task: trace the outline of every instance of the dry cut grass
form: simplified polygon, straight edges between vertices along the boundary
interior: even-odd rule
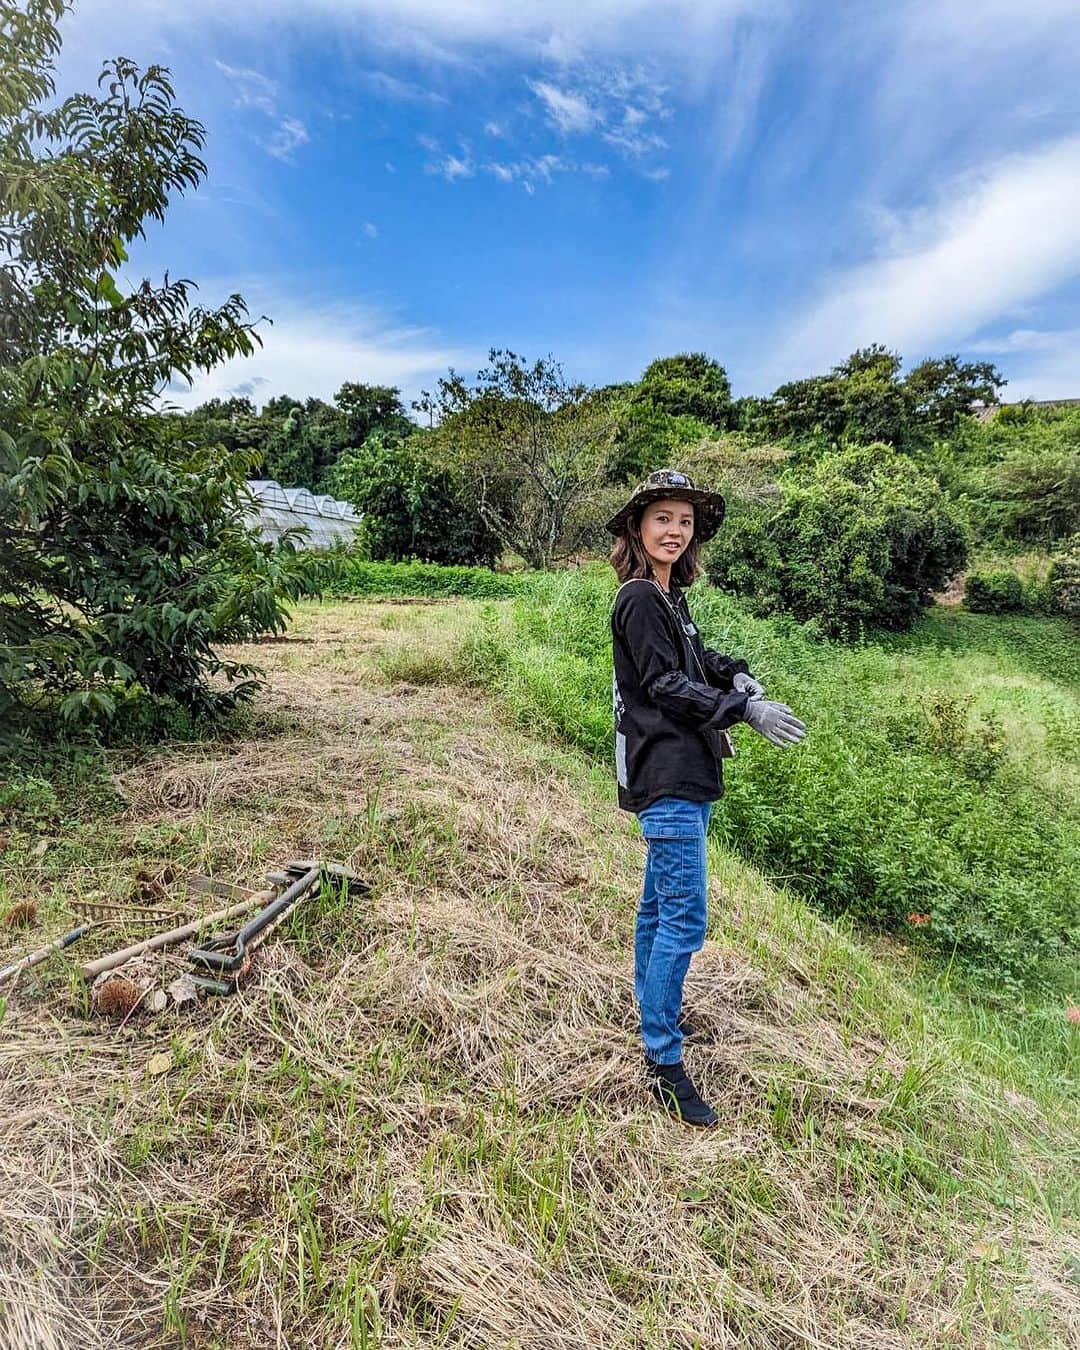
[[[247,881],[285,857],[314,853],[349,863],[375,886],[363,902],[316,897],[259,953],[250,985],[234,998],[120,1024],[97,1019],[59,963],[21,981],[9,998],[0,1045],[0,1342],[9,1347],[519,1347],[741,1347],[1066,1346],[1080,1341],[1080,1311],[1061,1119],[944,1058],[910,1006],[911,1034],[896,1034],[906,995],[878,975],[882,1015],[851,1024],[842,970],[866,997],[865,959],[818,921],[803,952],[769,938],[774,895],[759,881],[737,895],[714,890],[714,907],[760,907],[756,957],[713,940],[694,962],[687,998],[716,1043],[693,1050],[693,1067],[722,1113],[721,1129],[705,1136],[682,1130],[651,1107],[639,1077],[629,953],[641,844],[574,759],[507,728],[480,697],[436,678],[453,611],[342,605],[303,613],[297,630],[311,642],[262,648],[274,682],[250,737],[195,747],[165,747],[119,772],[129,807],[34,859],[31,840],[15,841],[7,888],[59,922],[86,888],[126,895],[135,872],[166,860]],[[160,958],[162,984],[183,963]]]

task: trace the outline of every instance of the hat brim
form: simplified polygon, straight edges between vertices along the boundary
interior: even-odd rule
[[[722,524],[726,510],[726,502],[721,494],[700,489],[661,486],[635,493],[629,500],[606,524],[606,528],[613,536],[623,534],[633,515],[652,502],[665,499],[690,502],[695,508],[695,524],[694,537],[701,543],[713,537]]]

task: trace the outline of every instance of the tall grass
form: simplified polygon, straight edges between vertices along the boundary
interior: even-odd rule
[[[992,616],[957,615],[958,635],[937,615],[912,637],[851,647],[815,641],[794,621],[754,619],[716,589],[698,585],[692,594],[692,610],[710,646],[746,657],[771,695],[791,704],[810,727],[806,742],[795,751],[779,751],[743,727],[737,730],[739,755],[726,771],[726,800],[713,828],[728,845],[820,906],[910,934],[983,979],[1004,984],[1068,985],[1080,936],[1080,835],[1076,823],[1080,699],[1067,656],[1076,641],[1063,622],[1026,620],[1005,625]],[[603,759],[610,758],[612,739],[609,611],[615,583],[597,570],[536,578],[506,616],[487,610],[462,655],[475,677],[494,686],[525,724],[540,725]]]

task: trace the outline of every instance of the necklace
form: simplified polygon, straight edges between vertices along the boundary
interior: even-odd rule
[[[685,636],[690,639],[696,636],[698,631],[693,623],[687,610],[685,623],[680,613],[677,604],[672,600],[670,594],[653,578],[649,578],[663,596],[677,624]],[[707,677],[696,649],[691,641],[688,645],[703,682],[707,683]]]

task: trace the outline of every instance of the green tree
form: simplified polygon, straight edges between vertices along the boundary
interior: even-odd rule
[[[183,434],[183,421],[158,413],[158,398],[171,382],[253,350],[255,338],[239,295],[214,310],[192,305],[190,282],[168,279],[122,288],[115,275],[148,220],[163,220],[170,194],[194,187],[204,175],[202,127],[176,107],[167,71],[118,59],[106,65],[99,95],[77,94],[50,109],[63,0],[31,0],[22,8],[0,3],[0,370],[0,552],[6,565],[0,589],[0,725],[11,726],[43,699],[69,719],[109,717],[120,699],[142,691],[169,696],[200,710],[218,710],[253,691],[253,669],[217,655],[216,645],[285,625],[284,600],[306,584],[293,555],[263,546],[241,523],[247,454],[194,443]]]
[[[491,349],[489,367],[481,370],[472,386],[453,371],[439,381],[435,394],[425,393],[415,406],[437,425],[435,442],[446,462],[459,471],[465,490],[491,531],[535,568],[546,568],[569,547],[567,527],[571,507],[600,492],[609,474],[614,424],[609,400],[580,384],[568,382],[559,364],[549,357],[530,363],[511,351]]]
[[[264,425],[249,396],[237,396],[225,399],[213,398],[184,415],[186,419],[186,434],[195,442],[206,446],[220,445],[229,450],[260,450],[265,439]]]
[[[351,503],[363,516],[362,536],[370,556],[377,561],[414,559],[450,565],[492,565],[501,551],[501,543],[466,492],[459,474],[432,458],[429,446],[430,434],[414,429],[408,437],[384,426],[371,433],[360,447],[347,449],[336,462],[326,486],[336,496]]]
[[[842,383],[833,376],[819,376],[792,381],[779,386],[771,396],[757,401],[753,409],[748,409],[744,430],[778,439],[813,439],[835,442],[840,439],[846,424]]]
[[[732,406],[730,382],[725,370],[718,362],[703,353],[683,353],[652,361],[643,374],[633,397],[633,402],[646,404],[669,416],[695,418],[715,431],[727,429],[732,423]]]
[[[344,421],[348,446],[361,446],[375,430],[390,431],[400,436],[407,436],[413,426],[400,399],[400,390],[396,387],[379,386],[355,382],[345,382],[335,396],[334,402]]]
[[[938,438],[950,435],[955,431],[962,418],[970,415],[978,405],[995,405],[999,400],[999,392],[1007,382],[990,362],[963,362],[954,354],[925,360],[912,368],[902,382],[911,405],[913,415],[922,430],[932,437]]]
[[[742,429],[774,437],[839,444],[881,441],[904,450],[927,446],[932,440],[954,434],[960,423],[978,405],[995,403],[1004,381],[991,363],[963,363],[954,355],[924,360],[901,379],[901,356],[881,344],[873,344],[854,352],[828,374],[782,384],[768,399],[741,401],[736,413]]]

